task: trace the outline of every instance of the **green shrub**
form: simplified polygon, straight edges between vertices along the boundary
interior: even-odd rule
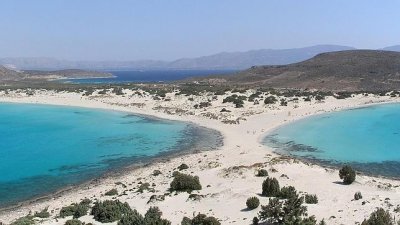
[[[187,169],[190,167],[186,164],[184,163],[179,166],[178,165],[178,169],[181,170],[179,171]]]
[[[287,106],[288,103],[287,102],[285,99],[281,99],[280,102],[280,106]]]
[[[79,218],[83,216],[87,215],[89,209],[89,205],[80,204],[79,203],[75,209],[73,216],[74,219]]]
[[[65,223],[65,225],[82,225],[82,222],[81,221],[76,219],[71,219],[73,220],[67,220]]]
[[[106,192],[105,195],[107,196],[111,196],[118,195],[118,193],[117,189],[113,188],[115,189],[112,189]]]
[[[259,224],[259,220],[258,217],[254,217],[252,221],[252,225],[258,225]]]
[[[354,199],[357,200],[362,199],[362,195],[361,192],[356,192],[354,195]]]
[[[59,214],[61,218],[64,218],[69,216],[73,216],[75,219],[85,215],[87,215],[88,209],[89,211],[89,206],[91,202],[92,201],[88,199],[84,199],[78,204],[75,203],[69,206],[63,207],[61,209]]]
[[[334,97],[337,99],[343,99],[350,98],[352,97],[352,93],[346,92],[338,92]]]
[[[264,103],[265,104],[274,104],[278,101],[277,100],[275,96],[269,96],[265,98]]]
[[[315,99],[318,101],[321,101],[325,99],[325,96],[321,95],[316,95]]]
[[[235,94],[234,94],[230,96],[229,96],[224,99],[223,98],[223,103],[225,103],[230,102],[234,104],[236,108],[240,108],[243,107],[244,103],[244,99],[245,100],[248,98],[245,96],[239,96]]]
[[[73,216],[76,210],[77,206],[77,204],[73,204],[69,206],[62,207],[59,214],[60,217],[63,218],[70,216]]]
[[[150,188],[151,185],[150,184],[146,182],[146,183],[139,184],[141,185],[139,186],[137,192],[142,193],[146,190],[147,191],[154,191],[154,189]]]
[[[394,221],[393,221],[392,217],[389,212],[384,210],[383,208],[380,208],[378,209],[372,213],[371,214],[369,218],[364,220],[361,224],[362,225],[394,225]]]
[[[308,204],[317,204],[318,202],[318,197],[316,195],[306,194],[305,197],[305,203]]]
[[[277,198],[269,199],[269,205],[261,206],[261,210],[259,213],[259,219],[263,222],[267,222],[267,224],[288,224],[311,225],[315,225],[317,220],[312,216],[307,218],[307,208],[301,204],[303,204],[303,198],[300,198],[297,196],[290,198],[285,201],[281,201]]]
[[[127,215],[123,215],[121,219],[118,223],[118,225],[170,225],[171,223],[170,221],[161,218],[162,214],[162,212],[156,207],[150,207],[146,213],[144,217],[135,210],[126,214]]]
[[[282,198],[283,199],[288,199],[292,197],[296,197],[297,196],[297,192],[295,188],[293,186],[289,186],[287,187],[282,187],[281,189],[278,197]]]
[[[251,209],[255,209],[259,206],[260,202],[258,198],[256,197],[249,197],[246,202],[246,205],[248,209],[253,210]]]
[[[33,217],[28,215],[29,216],[26,216],[19,218],[10,224],[11,225],[34,225],[35,223],[33,219]]]
[[[153,172],[153,176],[157,176],[162,174],[163,173],[159,170],[154,170]]]
[[[89,206],[92,202],[90,199],[86,198],[82,200],[79,204],[85,206]]]
[[[182,220],[181,225],[221,225],[217,218],[213,217],[212,216],[208,217],[204,214],[199,214],[192,219],[188,218],[189,217],[184,217]]]
[[[180,173],[176,173],[173,180],[170,185],[170,190],[173,191],[184,191],[201,190],[202,188],[201,183],[200,185],[199,177]]]
[[[134,210],[130,213],[125,214],[127,215],[123,215],[121,219],[118,223],[118,225],[143,225],[144,223],[144,217],[135,210]]]
[[[150,207],[147,211],[144,217],[144,225],[169,225],[172,223],[169,221],[161,218],[162,214],[158,207]]]
[[[343,168],[339,171],[339,175],[340,179],[342,179],[344,184],[348,185],[354,182],[356,177],[356,173],[352,167],[345,165],[347,166],[341,167]]]
[[[103,202],[96,202],[93,207],[91,213],[91,215],[93,215],[95,220],[104,223],[110,223],[119,220],[125,215],[132,212],[132,210],[128,204],[127,203],[123,203],[118,200],[113,201],[109,200],[107,200]]]
[[[268,197],[276,197],[278,196],[280,192],[280,188],[278,180],[275,178],[268,178],[263,182],[262,187],[262,195]]]
[[[48,208],[47,208],[43,209],[43,210],[39,212],[35,212],[34,217],[43,218],[48,218],[50,217],[50,213],[48,212]]]
[[[269,175],[267,170],[263,169],[262,169],[258,170],[258,171],[256,176],[261,177],[265,177]]]

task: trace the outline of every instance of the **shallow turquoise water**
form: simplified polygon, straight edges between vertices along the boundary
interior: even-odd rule
[[[121,112],[70,107],[26,104],[16,104],[0,103],[0,205],[6,205],[39,196],[59,189],[65,186],[82,182],[102,175],[107,172],[168,152],[184,150],[192,148],[207,150],[215,147],[219,142],[218,135],[213,131],[180,122],[160,120],[131,115]]]
[[[264,143],[275,148],[277,152],[314,160],[321,163],[334,165],[351,164],[359,170],[366,173],[396,177],[400,177],[400,104],[387,104],[319,115],[304,119],[279,128],[274,131],[264,139]]]

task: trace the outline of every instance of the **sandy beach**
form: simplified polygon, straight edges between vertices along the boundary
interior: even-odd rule
[[[276,177],[282,186],[293,186],[302,193],[316,194],[319,200],[318,204],[307,205],[310,215],[315,215],[318,220],[324,219],[329,224],[352,224],[360,222],[379,206],[388,209],[397,218],[400,214],[393,211],[400,204],[399,181],[383,178],[358,175],[356,182],[351,185],[341,185],[337,170],[310,164],[275,154],[272,149],[260,143],[262,138],[270,131],[277,127],[308,116],[334,111],[383,103],[398,102],[400,98],[387,96],[364,95],[360,94],[347,99],[337,99],[329,96],[325,100],[308,102],[301,100],[289,101],[287,106],[256,104],[246,101],[243,108],[236,108],[230,103],[222,103],[222,99],[232,94],[230,93],[217,96],[205,93],[199,96],[186,96],[167,93],[166,100],[154,100],[152,95],[137,95],[133,90],[124,90],[125,95],[105,94],[94,93],[90,96],[84,96],[80,93],[37,91],[32,95],[28,95],[23,91],[0,92],[0,102],[47,104],[107,109],[159,117],[159,118],[192,122],[198,125],[217,130],[223,135],[223,146],[215,151],[199,152],[152,163],[139,168],[135,168],[116,176],[110,176],[52,197],[46,200],[27,204],[14,209],[0,211],[0,222],[8,223],[31,212],[40,211],[47,207],[52,214],[51,218],[39,221],[40,224],[64,224],[68,218],[55,218],[62,207],[86,198],[103,200],[108,199],[118,199],[144,214],[150,206],[158,206],[163,213],[163,217],[175,224],[180,224],[182,217],[202,213],[219,218],[222,224],[251,224],[252,218],[257,215],[259,208],[251,211],[246,210],[246,198],[258,195],[262,205],[268,204],[268,198],[259,196],[264,178],[255,176],[256,171],[261,168],[269,170],[270,177]],[[190,168],[184,172],[199,176],[203,190],[192,192],[203,196],[198,200],[191,200],[188,193],[165,195],[164,200],[149,201],[152,196],[164,196],[172,179],[172,173],[181,163],[186,163]],[[134,189],[146,182],[151,184],[155,191],[139,193]],[[121,193],[127,193],[117,197],[107,196],[103,194],[114,187]],[[212,105],[208,107],[195,109],[193,105],[210,100]],[[88,215],[80,218],[81,221],[101,224]],[[363,200],[354,201],[354,194],[357,190],[363,194]],[[153,170],[159,170],[163,173],[158,176],[152,176]],[[232,112],[220,112],[224,108]],[[249,90],[245,95],[249,95],[253,92]]]

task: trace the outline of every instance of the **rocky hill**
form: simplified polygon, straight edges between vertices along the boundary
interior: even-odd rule
[[[24,77],[22,73],[18,72],[8,69],[5,67],[0,65],[0,80],[19,80],[23,78]]]
[[[347,90],[351,91],[360,90],[367,90],[371,91],[400,89],[400,52],[373,50],[351,50],[338,52],[322,53],[308,60],[299,63],[277,66],[256,66],[233,75],[204,78],[198,81],[214,83],[221,83],[280,88],[292,88],[330,90]]]

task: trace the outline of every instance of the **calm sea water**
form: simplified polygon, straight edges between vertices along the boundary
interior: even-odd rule
[[[279,128],[273,132],[264,139],[264,143],[275,148],[277,152],[313,160],[320,163],[334,165],[351,164],[360,171],[367,173],[400,178],[400,104],[388,104],[382,105],[343,111],[319,115],[304,119]]]
[[[212,75],[219,74],[227,74],[234,73],[236,70],[153,70],[149,71],[106,71],[113,74],[116,78],[106,78],[84,79],[78,79],[68,80],[68,82],[79,83],[125,83],[130,82],[134,83],[143,82],[167,82],[179,80],[191,77]]]
[[[69,185],[77,184],[90,179],[98,177],[107,172],[121,168],[163,154],[184,150],[194,149],[211,150],[221,143],[219,134],[214,131],[180,122],[153,119],[120,112],[70,107],[26,104],[16,104],[0,103],[0,206],[4,206],[9,204],[43,195]]]

